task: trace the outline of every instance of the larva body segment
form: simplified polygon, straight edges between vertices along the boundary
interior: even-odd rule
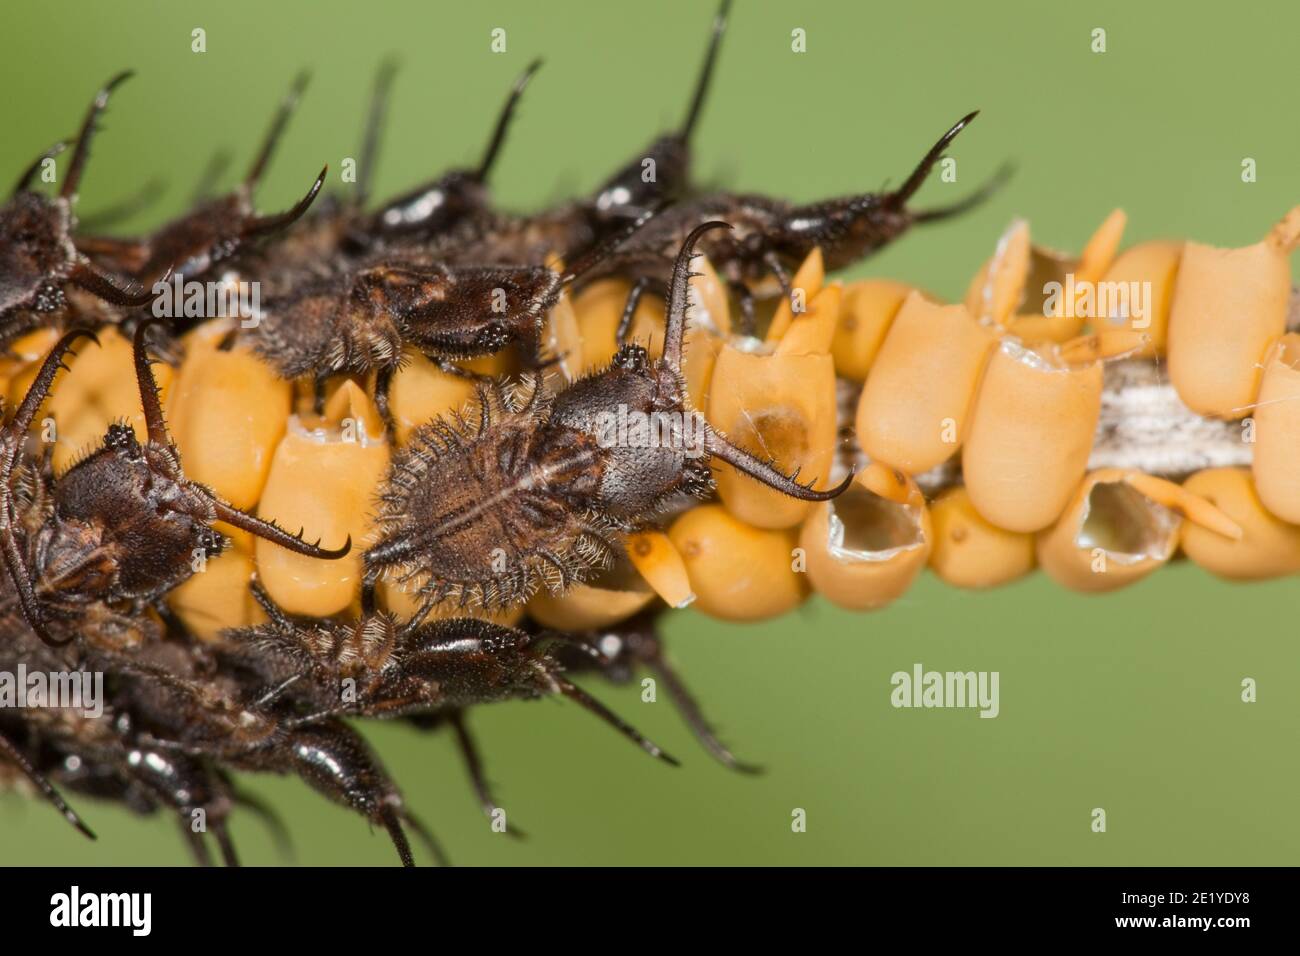
[[[548,427],[550,399],[535,380],[523,395],[485,389],[480,392],[476,419],[440,420],[415,430],[407,447],[398,452],[382,490],[377,518],[378,540],[365,554],[367,572],[408,589],[418,589],[432,603],[445,599],[496,609],[523,602],[542,584],[558,592],[608,562],[610,525],[583,507],[583,497],[591,497],[603,478],[596,443],[569,429]]]
[[[847,491],[834,501],[817,505],[802,526],[799,542],[806,556],[808,578],[814,589],[839,606],[852,610],[872,610],[885,606],[903,594],[925,566],[933,545],[934,530],[926,500],[912,479],[882,466],[873,466],[860,473]]]

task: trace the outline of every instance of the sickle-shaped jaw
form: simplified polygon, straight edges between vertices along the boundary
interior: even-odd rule
[[[250,196],[257,186],[310,80],[310,72],[302,71],[296,76],[289,92],[278,109],[259,150],[245,177],[242,188],[246,196]],[[328,164],[322,170],[306,195],[292,208],[282,213],[249,219],[240,230],[240,238],[249,239],[270,234],[284,228],[303,216],[310,207],[323,187],[328,171]]]
[[[190,487],[207,499],[213,509],[215,518],[305,556],[324,559],[339,559],[351,551],[350,535],[340,549],[327,549],[306,541],[302,530],[295,536],[273,522],[255,517],[229,504],[203,485],[187,482]],[[147,352],[147,336],[150,329],[165,322],[152,318],[137,327],[133,342],[134,365],[150,444],[160,450],[166,450],[178,464],[179,458],[167,430],[158,390]]]
[[[779,471],[769,462],[765,462],[731,443],[720,435],[710,426],[706,426],[705,439],[705,450],[712,457],[720,459],[767,487],[799,500],[818,502],[828,501],[842,494],[852,483],[854,476],[852,470],[838,486],[824,491],[815,490],[812,486],[816,480],[806,485],[797,482],[798,472],[790,477]]]
[[[979,111],[973,111],[962,118],[939,139],[913,171],[900,189],[882,197],[883,204],[896,211],[902,211],[906,204],[922,186],[939,160],[953,140],[979,115]],[[1010,177],[1014,170],[1014,165],[1005,162],[992,177],[969,197],[945,207],[913,213],[908,218],[913,222],[932,222],[955,216],[970,210],[983,202],[999,190]]]
[[[345,543],[338,549],[321,548],[319,541],[312,543],[305,540],[305,530],[301,529],[297,534],[290,533],[272,521],[255,517],[225,502],[203,486],[193,485],[211,501],[217,519],[298,554],[319,559],[334,560],[344,557],[351,551],[352,543],[350,535],[345,539]]]
[[[950,205],[916,212],[911,217],[913,222],[922,223],[939,221],[960,215],[980,205],[1000,190],[1015,172],[1015,164],[1006,162],[982,185],[971,195]]]
[[[88,158],[90,146],[97,128],[97,121],[106,108],[112,92],[122,83],[135,74],[128,70],[113,76],[95,96],[89,108],[77,138],[77,143],[59,195],[66,199],[74,197]]]
[[[152,362],[148,355],[147,336],[152,328],[165,325],[165,320],[151,319],[138,323],[133,340],[133,352],[134,366],[149,442],[156,447],[175,452],[167,429],[158,389],[151,367]]]
[[[664,346],[662,362],[677,373],[681,371],[684,338],[688,317],[690,280],[700,274],[691,272],[690,265],[697,255],[696,246],[702,236],[717,229],[731,229],[731,225],[718,219],[700,224],[693,229],[681,246],[674,264],[668,291]]]
[[[98,269],[89,262],[84,260],[76,265],[68,275],[68,281],[105,302],[118,307],[130,309],[139,308],[149,305],[157,296],[151,287],[147,289],[139,287],[134,283],[122,283]],[[159,283],[165,284],[170,281],[173,269],[169,267],[155,285]]]
[[[673,766],[681,766],[679,761],[643,735],[598,700],[579,687],[558,674],[548,673],[544,679],[547,685],[565,697],[575,702],[611,726],[650,755]]]

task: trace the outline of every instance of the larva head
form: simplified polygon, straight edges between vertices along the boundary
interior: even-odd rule
[[[472,169],[454,169],[388,202],[370,217],[369,232],[382,238],[411,238],[426,239],[438,236],[477,214],[485,213],[489,206],[488,179],[503,146],[518,103],[530,80],[543,63],[535,59],[516,80],[499,115],[491,138],[479,165]]]
[[[900,236],[914,224],[950,218],[976,206],[994,192],[1010,172],[1005,168],[971,196],[949,206],[921,211],[910,209],[907,204],[924,183],[952,141],[978,114],[978,110],[962,118],[935,143],[899,189],[883,193],[868,193],[793,207],[784,213],[768,240],[776,253],[792,271],[817,246],[823,250],[828,271],[843,268],[869,255]]]
[[[134,307],[146,304],[153,296],[136,290],[92,266],[76,249],[71,236],[76,224],[73,207],[99,117],[105,110],[112,91],[132,74],[125,72],[113,77],[96,95],[85,117],[71,160],[58,195],[50,198],[33,191],[31,187],[46,163],[64,150],[66,144],[58,143],[41,155],[20,177],[10,201],[0,208],[0,329],[0,339],[6,340],[40,322],[40,316],[61,311],[66,307],[65,287],[73,284],[116,306]]]
[[[440,266],[432,268],[445,278],[445,287],[431,291],[424,308],[411,310],[399,319],[406,341],[429,354],[453,360],[494,354],[510,343],[521,343],[536,353],[545,316],[558,304],[563,289],[601,265],[653,218],[653,212],[645,214],[581,252],[563,273],[547,266],[462,266],[444,271]]]
[[[688,110],[679,129],[659,136],[645,149],[607,179],[592,197],[590,203],[598,219],[607,221],[633,217],[666,201],[684,195],[689,187],[690,159],[690,140],[706,98],[732,0],[722,0],[712,24],[710,39]]]
[[[798,499],[825,501],[847,488],[852,476],[830,491],[814,491],[734,445],[712,427],[699,412],[689,407],[681,369],[691,280],[699,274],[689,271],[700,239],[710,231],[731,227],[718,220],[697,225],[684,242],[675,261],[668,293],[663,355],[653,363],[641,345],[623,345],[605,371],[579,381],[557,396],[551,421],[588,436],[603,450],[599,486],[592,503],[596,509],[620,521],[635,523],[652,513],[664,500],[680,493],[702,494],[713,488],[708,462],[715,457],[731,464],[760,483]]]
[[[94,602],[151,602],[194,573],[201,561],[219,555],[226,541],[212,526],[218,519],[311,557],[340,557],[350,549],[350,541],[338,552],[322,549],[229,505],[203,486],[187,480],[180,466],[179,456],[168,435],[146,345],[147,333],[157,322],[140,323],[134,338],[135,368],[148,437],[142,443],[127,423],[112,423],[101,446],[53,481],[53,509],[31,541],[21,542],[12,523],[6,522],[0,533],[7,569],[18,592],[21,608],[31,627],[49,643],[56,643],[44,629],[45,605],[76,605]],[[47,358],[12,421],[4,427],[4,458],[0,465],[1,487],[7,490],[27,431],[73,343],[90,333],[76,331],[64,337]]]

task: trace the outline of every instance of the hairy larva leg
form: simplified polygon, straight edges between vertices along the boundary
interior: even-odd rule
[[[76,829],[90,839],[97,839],[95,833],[83,822],[81,818],[66,802],[62,796],[45,775],[39,772],[11,740],[4,733],[0,732],[0,756],[16,766],[50,804]]]
[[[271,761],[268,769],[289,770],[299,776],[311,787],[335,802],[348,807],[385,829],[392,841],[404,866],[414,866],[414,858],[402,824],[408,818],[399,792],[386,771],[360,736],[336,719],[328,719],[309,726],[298,727],[273,753],[261,755],[262,760],[278,755],[287,762]]]
[[[607,629],[583,634],[580,639],[581,647],[569,643],[558,654],[567,667],[575,671],[593,670],[612,683],[625,684],[633,680],[639,669],[647,671],[663,686],[676,710],[698,741],[711,756],[727,768],[746,774],[762,773],[762,767],[739,760],[718,737],[695,698],[668,659],[656,623],[659,612],[645,612]]]
[[[468,726],[465,711],[455,710],[448,713],[447,720],[454,732],[458,747],[470,778],[471,784],[480,806],[486,816],[491,819],[501,805],[492,794],[478,746]],[[506,828],[507,834],[516,839],[525,839],[527,835],[512,824]]]
[[[761,766],[739,760],[719,738],[694,697],[664,655],[657,639],[642,646],[636,657],[663,683],[680,715],[699,742],[712,757],[729,769],[745,774],[757,774],[762,772]]]
[[[181,832],[195,865],[204,868],[209,868],[214,865],[212,856],[203,833],[195,832],[183,819],[178,822]]]

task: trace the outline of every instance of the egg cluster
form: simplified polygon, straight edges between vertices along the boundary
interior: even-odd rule
[[[1218,575],[1251,579],[1300,571],[1299,335],[1288,331],[1291,252],[1300,238],[1300,208],[1245,250],[1151,241],[1120,252],[1124,215],[1111,214],[1077,258],[1039,248],[1016,222],[956,304],[896,281],[828,279],[916,227],[962,214],[1000,185],[1003,176],[955,204],[915,210],[913,199],[975,113],[950,126],[897,189],[800,205],[773,197],[703,192],[689,180],[690,142],[726,20],[723,3],[684,123],[651,143],[591,194],[524,215],[492,207],[488,176],[535,63],[515,82],[477,168],[452,171],[372,209],[367,185],[392,70],[381,70],[353,192],[321,197],[327,170],[290,210],[259,214],[253,194],[305,84],[297,82],[240,185],[143,237],[86,234],[74,209],[95,126],[124,73],[95,95],[61,179],[50,174],[63,143],[37,157],[0,213],[0,392],[11,412],[0,431],[0,670],[100,674],[107,692],[95,714],[61,702],[0,711],[0,780],[26,780],[85,833],[63,790],[175,815],[198,860],[209,860],[208,833],[228,863],[237,859],[224,822],[236,806],[258,809],[234,776],[241,771],[290,773],[388,831],[404,863],[413,861],[407,830],[429,837],[350,718],[388,718],[455,733],[484,811],[496,814],[466,715],[491,702],[559,695],[594,714],[656,758],[676,762],[567,676],[584,670],[614,681],[653,672],[706,749],[726,765],[746,769],[715,736],[667,658],[655,621],[684,606],[736,622],[777,617],[817,593],[848,609],[878,609],[902,595],[926,566],[954,587],[996,587],[1039,567],[1071,589],[1102,592],[1135,581],[1182,552]]]

